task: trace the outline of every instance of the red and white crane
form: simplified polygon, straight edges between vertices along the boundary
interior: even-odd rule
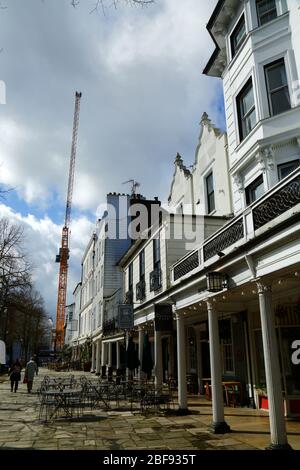
[[[55,347],[55,351],[58,352],[62,350],[64,343],[64,333],[65,311],[67,292],[68,261],[69,257],[69,232],[71,217],[72,198],[73,194],[74,178],[77,144],[79,120],[80,104],[82,93],[76,91],[75,96],[75,107],[73,125],[73,130],[70,163],[68,184],[68,188],[64,226],[62,230],[62,239],[61,246],[59,253],[56,257],[56,262],[60,263],[59,276],[57,305],[56,322]]]

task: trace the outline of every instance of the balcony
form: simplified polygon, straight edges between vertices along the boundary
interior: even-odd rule
[[[162,286],[162,273],[160,268],[157,268],[151,272],[150,275],[150,292],[156,291],[160,289]]]
[[[197,249],[187,255],[171,267],[171,275],[172,283],[175,283],[184,277],[207,267],[224,255],[226,255],[265,232],[279,225],[293,215],[300,212],[300,207],[295,208],[300,205],[300,170],[298,168],[263,196],[245,209],[243,213],[233,219],[209,238]]]
[[[145,299],[146,295],[146,285],[145,280],[141,280],[140,282],[136,284],[136,299],[137,301],[141,301]]]
[[[103,323],[103,327],[102,332],[103,330],[103,336],[111,336],[116,334],[119,333],[119,329],[117,325],[116,319],[111,319],[113,320],[108,320]]]

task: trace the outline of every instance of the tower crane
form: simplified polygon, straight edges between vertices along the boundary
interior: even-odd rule
[[[75,106],[73,122],[73,129],[70,162],[68,182],[68,188],[66,205],[65,220],[62,232],[62,237],[61,246],[59,253],[56,257],[56,262],[60,263],[59,276],[56,320],[55,351],[60,352],[64,344],[64,332],[65,310],[67,290],[68,261],[69,257],[69,232],[71,217],[72,198],[73,194],[75,164],[76,156],[79,118],[80,104],[82,93],[76,91],[75,96]]]

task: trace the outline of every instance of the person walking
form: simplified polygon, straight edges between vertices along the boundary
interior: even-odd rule
[[[36,361],[35,363],[33,356],[28,363],[27,363],[25,371],[25,376],[27,379],[27,390],[30,394],[32,389],[34,377],[35,373],[37,376],[37,368]]]
[[[40,363],[39,365],[39,359],[37,355],[35,353],[33,356],[33,359],[37,366],[37,370],[36,375],[38,376],[39,367]]]
[[[21,370],[22,368],[20,363],[18,359],[16,361],[11,367],[9,371],[10,380],[11,384],[11,392],[15,391],[14,392],[16,393],[18,388],[18,384],[21,379]]]

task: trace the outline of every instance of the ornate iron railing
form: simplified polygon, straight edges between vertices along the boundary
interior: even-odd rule
[[[136,300],[144,300],[146,295],[146,285],[145,280],[142,279],[139,283],[136,284]]]
[[[211,240],[211,241],[204,245],[203,252],[204,250],[204,261],[206,261],[214,256],[219,253],[222,253],[223,250],[229,247],[244,237],[244,231],[243,218],[240,218],[237,222],[231,225],[228,229],[223,231],[222,233]]]
[[[199,267],[199,254],[198,250],[194,252],[189,256],[184,259],[174,267],[174,281],[178,280],[179,279],[190,272],[198,267]]]
[[[150,274],[149,278],[150,286],[150,292],[156,291],[160,289],[162,286],[162,273],[161,269],[157,268],[155,269]]]
[[[107,320],[103,325],[103,336],[108,336],[116,334],[119,332],[119,327],[118,329],[117,321],[114,319],[110,320]]]
[[[253,209],[253,216],[254,230],[258,229],[293,207],[300,202],[300,175],[298,174],[295,178],[290,181],[284,186],[266,200],[259,205]]]

